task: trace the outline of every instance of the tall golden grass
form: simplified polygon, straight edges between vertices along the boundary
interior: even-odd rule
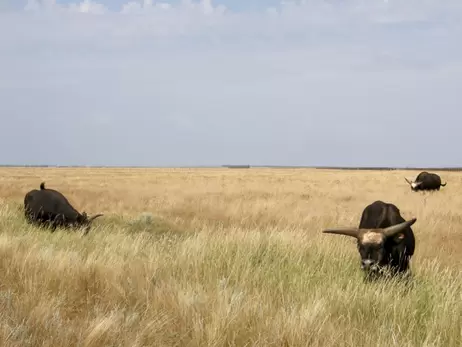
[[[462,173],[440,173],[448,185],[435,193],[412,193],[403,176],[414,178],[417,172],[386,171],[380,172],[295,169],[105,169],[7,168],[0,171],[0,346],[9,346],[373,346],[462,346],[462,195]],[[376,200],[396,203],[404,218],[415,217],[416,251],[411,263],[414,276],[410,282],[393,280],[364,283],[359,267],[359,260],[354,239],[320,233],[326,227],[358,225],[363,207]],[[91,213],[105,213],[86,237],[78,232],[42,230],[25,223],[22,210],[24,194],[42,183],[65,194],[76,208]]]

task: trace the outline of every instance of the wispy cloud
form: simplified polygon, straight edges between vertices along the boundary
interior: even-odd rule
[[[107,3],[87,1],[70,3],[30,0],[21,11],[0,13],[0,94],[0,113],[5,134],[0,139],[0,146],[12,148],[3,160],[11,162],[38,162],[161,165],[221,164],[234,162],[306,165],[457,165],[458,147],[462,144],[458,133],[462,123],[458,117],[462,104],[458,94],[462,84],[462,2],[449,0],[327,1],[315,0],[280,4],[256,11],[235,11],[225,4],[216,4],[209,0],[194,2],[185,0],[175,4],[147,0],[128,2],[115,11]]]

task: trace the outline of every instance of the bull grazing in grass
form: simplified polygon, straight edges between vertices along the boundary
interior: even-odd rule
[[[377,277],[377,275],[383,274],[386,268],[390,269],[392,275],[408,273],[411,258],[414,253],[415,245],[415,240],[413,232],[410,227],[416,222],[416,218],[407,221],[400,215],[400,211],[394,204],[388,203],[378,200],[367,206],[363,211],[358,228],[323,229],[323,233],[338,234],[357,238],[357,245],[361,260],[361,268],[365,273],[367,278]]]
[[[413,191],[426,190],[437,190],[439,191],[441,186],[445,187],[447,183],[442,184],[440,176],[434,173],[431,173],[424,171],[417,176],[414,182],[412,182],[405,178],[406,182],[410,185]]]
[[[88,233],[91,227],[92,222],[104,214],[98,214],[91,217],[87,216],[86,212],[80,213],[72,206],[64,195],[56,190],[45,188],[45,182],[40,183],[40,190],[34,189],[30,191],[25,195],[24,202],[24,210],[27,221],[38,225],[51,227],[53,233],[57,227],[72,228],[84,228],[84,236]]]

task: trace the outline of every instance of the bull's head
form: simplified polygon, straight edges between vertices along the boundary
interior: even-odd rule
[[[368,229],[351,228],[331,229],[323,230],[323,233],[327,233],[350,236],[356,238],[358,242],[357,244],[359,253],[361,258],[361,269],[369,273],[376,274],[381,271],[380,264],[384,261],[385,251],[385,242],[392,237],[394,243],[399,244],[404,238],[403,231],[415,223],[416,218],[386,228]]]
[[[88,216],[86,212],[83,212],[80,216],[79,220],[79,224],[84,228],[84,235],[88,234],[89,230],[90,232],[92,222],[97,218],[103,216],[103,214],[97,214],[91,217]]]
[[[422,183],[423,182],[412,182],[410,181],[406,178],[405,177],[406,182],[410,185],[412,190],[416,190]]]

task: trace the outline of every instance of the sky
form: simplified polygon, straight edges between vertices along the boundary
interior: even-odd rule
[[[140,1],[114,0],[108,1],[0,0],[0,163],[39,165],[195,166],[227,164],[321,166],[462,166],[462,2],[458,0],[310,0],[296,2],[265,0]]]

